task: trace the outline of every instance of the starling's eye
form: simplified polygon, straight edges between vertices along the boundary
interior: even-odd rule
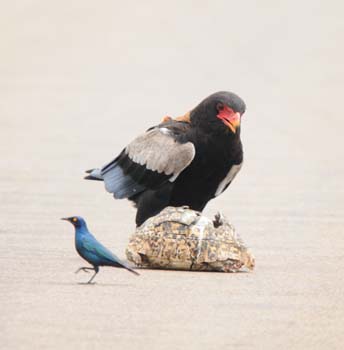
[[[216,108],[218,112],[222,111],[224,109],[224,105],[221,103],[217,103]]]
[[[78,219],[74,217],[72,220],[73,222],[77,222],[78,220]]]

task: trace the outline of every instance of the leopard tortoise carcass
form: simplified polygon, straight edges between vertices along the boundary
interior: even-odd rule
[[[235,272],[244,267],[253,270],[255,263],[254,257],[235,232],[234,228],[223,215],[217,214],[212,221],[199,212],[192,210],[187,207],[167,207],[157,215],[150,218],[137,228],[135,233],[131,237],[126,252],[128,260],[139,266],[151,268],[186,270],[213,271]]]

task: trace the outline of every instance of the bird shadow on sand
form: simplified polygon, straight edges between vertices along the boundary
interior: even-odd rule
[[[100,283],[94,282],[90,283],[84,282],[78,282],[77,285],[85,286],[89,286],[106,287],[127,287],[131,286],[130,284],[126,284],[104,283]]]
[[[84,286],[88,286],[107,287],[129,287],[132,285],[128,284],[112,283],[103,283],[95,282],[91,283],[83,282],[49,282],[48,285],[63,286],[79,286],[77,285]]]

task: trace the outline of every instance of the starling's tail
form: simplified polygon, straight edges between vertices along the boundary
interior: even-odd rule
[[[127,270],[131,272],[137,276],[140,276],[140,274],[136,271],[128,267],[126,267]]]
[[[86,170],[86,173],[90,174],[86,176],[85,175],[84,179],[91,180],[103,181],[103,178],[101,174],[101,169],[96,169],[98,168],[94,169]]]
[[[111,266],[123,268],[136,275],[137,276],[141,275],[136,271],[130,267],[124,262],[116,259],[117,260],[113,260],[113,265]]]

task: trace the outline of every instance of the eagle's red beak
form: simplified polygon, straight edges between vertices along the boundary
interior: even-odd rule
[[[226,106],[224,106],[224,108],[218,113],[217,117],[222,120],[223,123],[230,128],[233,133],[236,133],[237,128],[240,126],[240,117],[241,119],[240,113],[236,112],[233,111],[230,107]]]

